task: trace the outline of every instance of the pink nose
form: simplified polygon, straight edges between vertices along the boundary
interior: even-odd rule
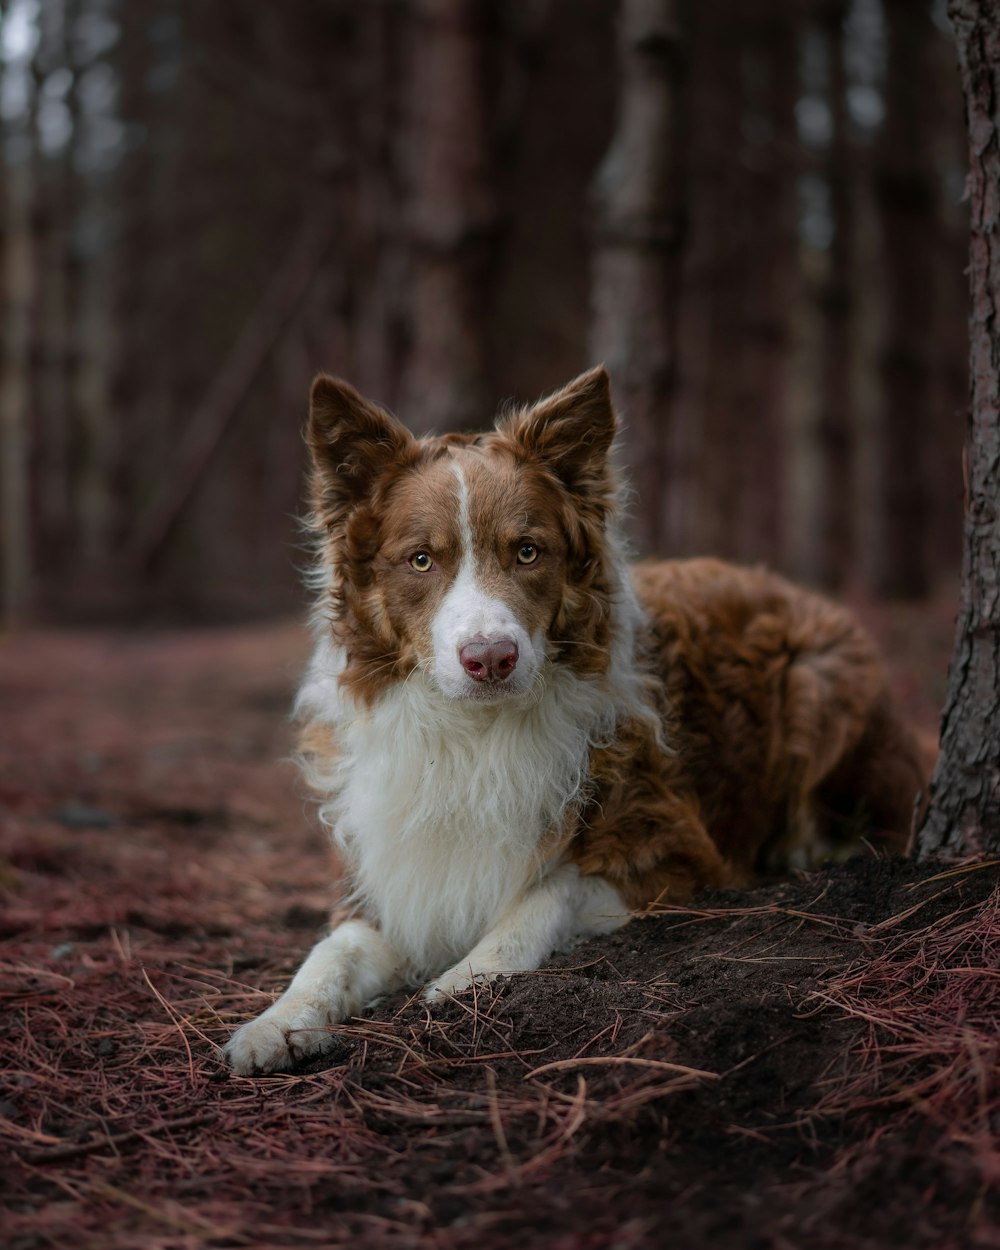
[[[467,674],[476,681],[503,681],[516,669],[519,654],[517,646],[513,640],[507,638],[487,637],[483,635],[476,635],[473,639],[459,648],[459,659]]]

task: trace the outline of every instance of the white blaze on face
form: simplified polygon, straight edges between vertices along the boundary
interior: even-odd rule
[[[452,468],[458,483],[459,524],[461,555],[457,576],[435,614],[431,628],[434,653],[434,677],[442,693],[453,698],[472,698],[489,701],[524,692],[532,683],[542,659],[542,640],[532,640],[508,604],[481,585],[481,565],[490,553],[479,550],[472,526],[468,482],[460,464],[453,461]],[[499,682],[477,681],[465,671],[460,654],[462,646],[482,640],[511,640],[518,649],[517,665],[509,677]]]

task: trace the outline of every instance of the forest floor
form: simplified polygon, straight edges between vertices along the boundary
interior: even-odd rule
[[[237,1022],[266,1005],[322,928],[331,896],[328,853],[291,769],[286,710],[307,646],[297,626],[179,633],[25,633],[0,641],[0,900],[0,1140],[3,1144],[0,1226],[7,1250],[339,1246],[615,1250],[663,1245],[734,1250],[1000,1247],[1000,1041],[1000,868],[996,862],[924,866],[868,858],[746,893],[705,893],[687,909],[671,908],[430,1014],[418,998],[395,997],[342,1029],[338,1051],[292,1075],[233,1078],[216,1051]],[[867,610],[897,667],[900,694],[917,720],[934,725],[952,636],[949,610]]]

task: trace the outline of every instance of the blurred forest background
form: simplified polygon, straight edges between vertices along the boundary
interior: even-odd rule
[[[637,493],[634,538],[641,552],[719,554],[768,563],[817,585],[868,595],[919,597],[958,573],[967,349],[965,138],[960,82],[942,0],[286,0],[279,5],[203,0],[4,0],[0,7],[0,102],[3,172],[0,224],[0,524],[3,612],[7,620],[223,619],[284,612],[300,604],[302,429],[308,380],[318,368],[341,373],[419,430],[486,426],[504,398],[532,399],[603,358],[630,429],[624,452]]]

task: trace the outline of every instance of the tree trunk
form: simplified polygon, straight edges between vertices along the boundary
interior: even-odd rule
[[[177,16],[175,0],[148,0],[121,5],[121,35],[113,54],[118,90],[117,115],[127,134],[145,134],[145,142],[130,144],[117,161],[111,180],[111,193],[120,207],[106,301],[109,326],[108,396],[110,412],[108,440],[106,542],[119,551],[132,540],[134,518],[158,484],[165,465],[170,463],[175,342],[171,317],[182,257],[175,228],[180,138],[178,121],[183,105],[183,87],[177,67],[180,49],[176,34],[153,41],[148,31],[172,32]],[[81,120],[84,131],[97,120],[86,111]]]
[[[950,104],[930,111],[926,142],[934,153],[937,171],[949,170],[944,194],[939,194],[933,236],[927,241],[933,264],[933,320],[931,332],[933,359],[930,406],[932,423],[926,446],[925,468],[931,505],[928,555],[932,584],[951,583],[961,562],[962,538],[962,454],[965,428],[957,416],[965,411],[969,389],[968,366],[968,300],[966,266],[969,233],[968,202],[956,192],[955,180],[965,167],[967,147],[963,109],[951,106],[954,98],[962,99],[956,80],[954,42],[942,32],[936,34],[927,92],[930,99]]]
[[[970,340],[971,408],[967,432],[967,491],[961,605],[943,718],[941,753],[932,783],[930,808],[917,837],[917,855],[922,858],[941,852],[958,855],[1000,851],[1000,536],[1000,480],[995,469],[1000,460],[1000,330],[995,313],[1000,304],[1000,192],[1000,138],[995,103],[1000,96],[1000,11],[992,0],[950,0],[949,13],[955,28],[966,103],[970,153],[969,199],[971,204],[970,277],[971,301]]]
[[[32,163],[30,156],[33,104],[26,114],[7,123],[10,150],[0,191],[0,286],[3,297],[0,343],[0,567],[2,571],[0,618],[6,626],[21,621],[29,612],[33,573],[30,454],[30,418],[27,361],[31,332],[30,313],[36,276],[30,224]],[[21,77],[25,92],[34,100],[33,81],[24,63],[0,62],[0,74]]]
[[[483,420],[487,406],[485,325],[489,295],[489,261],[495,224],[485,103],[482,87],[484,55],[483,6],[473,0],[413,0],[408,110],[409,210],[408,214],[412,297],[411,350],[403,382],[403,412],[416,428],[427,431],[466,428]]]
[[[693,206],[706,246],[705,338],[697,348],[704,358],[704,382],[700,428],[699,493],[700,497],[699,534],[701,552],[735,559],[742,504],[743,465],[749,434],[741,404],[745,397],[741,380],[745,366],[745,312],[750,285],[751,241],[745,216],[733,207],[740,203],[746,186],[733,156],[734,132],[739,126],[743,105],[743,85],[740,70],[742,32],[738,23],[738,9],[732,0],[718,0],[708,8],[715,18],[704,21],[709,31],[702,55],[706,63],[699,94],[691,94],[701,138],[695,138],[702,162],[701,203]]]
[[[406,249],[400,207],[405,197],[402,185],[402,145],[398,130],[404,95],[405,19],[404,0],[384,0],[355,7],[359,30],[359,52],[354,71],[338,102],[346,132],[345,145],[351,164],[353,195],[344,210],[350,233],[350,256],[334,308],[343,344],[348,350],[347,362],[338,359],[336,352],[318,357],[325,367],[347,373],[364,392],[393,407],[400,405],[406,340]]]
[[[618,127],[596,178],[597,237],[592,276],[591,357],[608,365],[626,425],[626,459],[640,499],[634,535],[642,552],[657,551],[663,538],[663,495],[667,493],[667,470],[664,453],[675,364],[675,307],[677,291],[677,260],[681,233],[676,118],[681,57],[681,41],[675,0],[624,0],[620,17],[619,52],[621,87]]]
[[[30,334],[27,352],[37,539],[36,557],[41,575],[38,588],[46,600],[51,589],[60,585],[69,553],[69,500],[70,492],[69,433],[60,388],[62,377],[60,351],[65,329],[61,265],[62,257],[58,236],[61,224],[58,173],[59,163],[50,150],[51,136],[45,89],[49,78],[60,66],[60,41],[61,5],[50,5],[37,11],[38,36],[31,63],[33,83],[31,115],[32,126],[30,222],[35,275],[30,302]]]
[[[929,586],[927,543],[928,487],[924,466],[924,450],[930,427],[930,359],[933,300],[927,242],[933,235],[935,199],[934,176],[928,148],[926,114],[931,106],[926,86],[933,28],[929,0],[887,0],[885,7],[890,37],[886,93],[886,114],[876,192],[881,220],[887,303],[886,336],[882,354],[883,405],[878,460],[882,513],[875,576],[877,590],[886,595],[916,597],[926,593]]]
[[[103,595],[109,574],[110,538],[114,484],[111,480],[115,429],[109,396],[111,291],[114,275],[107,244],[86,248],[81,245],[81,224],[105,220],[113,211],[104,178],[92,171],[77,169],[74,157],[93,136],[99,122],[84,104],[86,93],[80,89],[83,70],[72,34],[86,14],[85,0],[67,0],[68,64],[73,76],[67,99],[73,135],[64,173],[67,213],[71,221],[66,260],[67,321],[71,332],[66,359],[68,404],[74,421],[75,510],[78,539],[74,568],[78,590],[91,601]],[[140,267],[145,259],[141,253],[134,257]]]
[[[742,340],[737,404],[744,440],[739,458],[740,476],[732,549],[738,560],[784,567],[787,525],[783,485],[788,471],[787,394],[791,353],[790,312],[796,294],[797,241],[794,218],[798,153],[794,114],[798,90],[797,5],[786,0],[772,0],[765,14],[748,14],[742,59],[744,88],[739,117],[743,130],[732,158],[742,165],[745,191],[740,198],[749,238]]]
[[[849,579],[854,565],[855,544],[852,523],[856,502],[854,484],[855,426],[852,380],[851,298],[854,227],[851,189],[852,155],[849,144],[844,29],[849,6],[844,0],[834,0],[823,16],[828,39],[830,74],[829,96],[832,130],[827,156],[827,175],[833,231],[826,278],[820,298],[823,332],[820,393],[817,432],[819,454],[816,517],[816,579],[824,588],[841,589]]]

